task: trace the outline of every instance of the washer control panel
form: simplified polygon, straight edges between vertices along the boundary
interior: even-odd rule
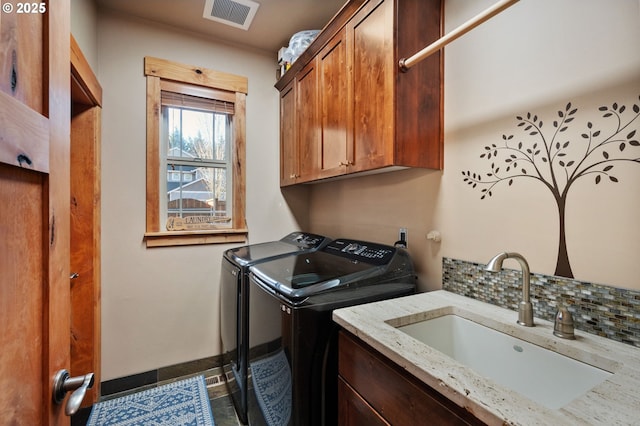
[[[322,251],[348,258],[354,261],[360,261],[380,265],[388,264],[396,251],[394,247],[368,242],[353,240],[341,239],[337,239],[328,244]]]

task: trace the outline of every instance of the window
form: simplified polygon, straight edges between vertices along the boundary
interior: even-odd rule
[[[247,80],[242,77],[154,58],[145,57],[145,73],[147,80],[147,217],[145,237],[147,247],[160,246],[241,242],[246,242],[244,176],[245,144],[245,103]]]

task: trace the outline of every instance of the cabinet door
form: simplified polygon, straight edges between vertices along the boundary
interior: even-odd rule
[[[393,0],[378,0],[372,1],[356,14],[347,26],[347,36],[353,70],[352,75],[353,99],[353,123],[354,149],[352,171],[370,170],[393,164],[394,95],[395,61],[394,57]]]
[[[341,331],[339,337],[339,377],[354,390],[371,409],[384,416],[385,421],[397,426],[421,424],[429,425],[448,426],[485,425],[480,420],[474,417],[472,413],[459,406],[416,378],[356,337]],[[348,410],[362,411],[353,400],[348,404],[353,407]]]
[[[296,110],[297,131],[297,135],[299,154],[299,177],[298,182],[310,181],[319,177],[320,171],[320,128],[318,98],[318,74],[315,58],[304,68],[296,79],[297,111]]]
[[[318,56],[318,63],[320,83],[319,90],[321,113],[321,177],[329,177],[344,174],[347,170],[353,150],[352,145],[353,141],[352,134],[348,131],[352,126],[352,118],[351,109],[347,107],[351,102],[351,94],[348,82],[348,71],[346,49],[346,32],[343,28],[323,49]]]
[[[384,420],[359,394],[340,377],[338,379],[338,411],[338,426],[360,426],[364,425],[371,426],[389,426],[389,423]]]
[[[296,137],[296,108],[295,81],[292,81],[289,85],[282,90],[280,94],[280,180],[281,186],[287,186],[295,183],[298,176],[298,145]]]

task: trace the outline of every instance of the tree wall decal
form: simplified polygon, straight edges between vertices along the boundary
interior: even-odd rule
[[[610,106],[600,106],[603,121],[613,122],[613,130],[604,131],[592,122],[587,122],[586,128],[578,141],[565,140],[570,125],[574,120],[578,110],[569,102],[564,109],[557,112],[557,117],[546,135],[543,131],[543,121],[536,115],[529,112],[524,116],[516,116],[517,124],[528,141],[515,141],[514,135],[503,135],[501,144],[493,144],[484,147],[484,152],[479,157],[491,162],[489,172],[483,174],[462,171],[464,181],[473,188],[481,189],[481,199],[491,197],[495,188],[501,184],[512,185],[515,179],[524,178],[533,179],[543,184],[552,194],[556,202],[559,219],[559,237],[556,267],[554,275],[573,278],[573,273],[570,265],[566,241],[566,220],[565,216],[567,197],[570,188],[581,178],[591,177],[596,185],[607,180],[612,183],[618,183],[618,179],[614,174],[614,165],[621,163],[633,163],[640,164],[640,143],[636,137],[637,129],[633,128],[640,114],[640,107],[635,103],[630,111],[625,106],[614,103]]]

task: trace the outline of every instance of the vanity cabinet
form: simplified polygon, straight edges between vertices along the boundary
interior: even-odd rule
[[[339,353],[338,366],[339,373],[338,396],[338,424],[342,426],[371,425],[391,425],[399,426],[421,424],[446,425],[485,425],[481,421],[465,410],[447,399],[433,389],[418,380],[356,337],[342,330],[339,335],[338,349]]]
[[[289,133],[281,132],[281,162],[281,182],[281,186],[362,172],[391,170],[400,167],[416,167],[441,169],[443,164],[442,121],[442,58],[440,53],[434,54],[405,73],[398,68],[399,59],[410,56],[440,37],[442,0],[350,0],[276,84],[281,94],[281,129],[290,129]],[[296,91],[295,98],[288,98],[287,90]],[[287,173],[293,169],[299,173]]]

